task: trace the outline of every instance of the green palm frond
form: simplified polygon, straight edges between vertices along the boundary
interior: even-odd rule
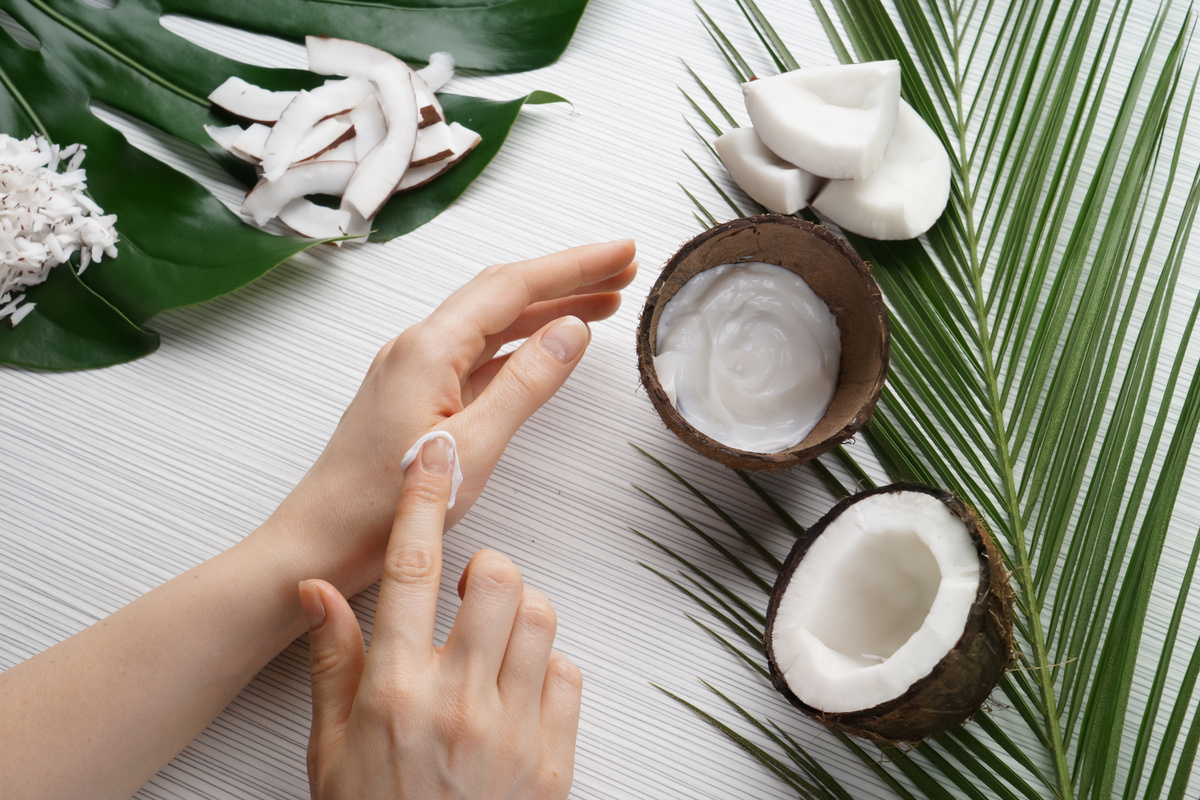
[[[908,751],[878,748],[839,736],[847,753],[900,798],[1185,798],[1200,740],[1193,695],[1200,670],[1200,644],[1179,641],[1200,547],[1194,547],[1158,654],[1142,652],[1147,625],[1172,517],[1200,420],[1200,386],[1188,349],[1200,306],[1191,301],[1177,320],[1176,289],[1200,198],[1200,172],[1184,162],[1183,145],[1197,82],[1186,58],[1193,18],[1164,1],[1140,42],[1128,33],[1132,0],[996,2],[992,0],[896,0],[891,11],[878,0],[811,0],[841,61],[900,60],[905,98],[943,139],[953,165],[952,199],[941,221],[921,241],[879,242],[848,236],[881,285],[892,319],[892,370],[879,409],[863,435],[890,480],[916,480],[950,489],[973,504],[994,532],[1015,580],[1018,660],[994,696],[1006,707]],[[720,583],[681,552],[661,548],[680,565],[679,576],[658,573],[720,623],[700,630],[762,677],[762,608],[781,556],[648,452],[683,491],[704,501],[728,531],[707,530],[646,493],[746,577],[738,586]],[[848,792],[781,727],[757,719],[710,686],[726,710],[715,713],[674,694],[805,798],[846,797]],[[705,228],[730,215],[702,204],[711,189],[736,217],[759,211],[724,179],[709,140],[738,122],[710,85],[688,66],[699,92],[683,92],[702,125],[689,124],[708,152],[689,159],[708,186],[688,193]],[[836,499],[874,482],[870,471],[841,450],[811,465],[813,475]],[[754,0],[732,0],[777,70],[794,69],[799,63]],[[703,7],[699,17],[738,82],[754,75],[749,62]],[[804,529],[754,477],[740,474],[747,486],[793,534]],[[1127,76],[1117,77],[1117,53],[1135,56]],[[740,539],[750,547],[748,561],[721,543]],[[1184,670],[1177,667],[1176,648],[1191,648]],[[1138,668],[1149,692],[1133,692]],[[1163,343],[1182,326],[1177,347]]]

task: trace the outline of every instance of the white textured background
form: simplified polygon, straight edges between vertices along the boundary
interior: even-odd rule
[[[392,243],[302,255],[248,288],[204,306],[163,315],[151,324],[164,336],[161,350],[143,361],[95,372],[61,375],[0,371],[0,669],[29,657],[236,541],[262,521],[316,457],[377,348],[490,262],[513,260],[584,242],[635,237],[644,269],[617,318],[595,326],[590,352],[566,388],[515,438],[482,500],[447,539],[444,635],[453,617],[452,578],[481,546],[511,555],[530,582],[549,593],[560,615],[559,646],[584,669],[586,684],[574,798],[787,798],[793,794],[708,726],[651,687],[651,681],[718,711],[722,707],[697,679],[709,679],[754,713],[773,717],[819,753],[859,799],[876,795],[863,769],[685,618],[699,609],[637,564],[673,571],[671,562],[626,529],[634,525],[732,580],[710,550],[630,488],[636,482],[707,524],[712,518],[628,446],[635,441],[663,457],[748,524],[760,523],[782,555],[788,542],[736,477],[693,454],[664,430],[638,385],[633,344],[637,313],[657,270],[681,243],[699,230],[679,180],[708,200],[716,198],[680,151],[701,152],[683,119],[684,57],[736,109],[738,90],[687,0],[594,0],[563,60],[537,73],[456,80],[448,90],[506,99],[537,88],[564,94],[575,105],[529,108],[489,169],[447,214]],[[303,760],[308,721],[307,646],[302,638],[265,670],[205,734],[141,792],[143,798],[306,798]],[[1166,590],[1150,619],[1150,635],[1162,631],[1200,515],[1200,473],[1190,470],[1160,577]],[[300,47],[178,20],[170,26],[225,54],[274,66],[304,66]],[[835,60],[807,2],[761,0],[803,65]],[[767,480],[809,524],[831,504],[808,472]],[[710,10],[743,51],[762,53],[732,3],[712,0]],[[192,152],[174,160],[230,201],[236,194]],[[1200,287],[1200,265],[1191,257],[1176,294],[1189,302]],[[1138,2],[1127,39],[1138,42],[1158,4]],[[1180,648],[1189,649],[1200,628],[1200,606],[1187,617]],[[1185,164],[1196,165],[1200,140],[1194,132],[1185,143]],[[130,138],[156,153],[162,148],[134,129]],[[370,592],[356,605],[369,615]]]

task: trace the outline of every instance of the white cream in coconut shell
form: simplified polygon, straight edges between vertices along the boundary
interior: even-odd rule
[[[816,538],[792,577],[778,607],[771,639],[775,660],[790,689],[804,703],[824,712],[849,712],[871,708],[903,694],[915,682],[927,676],[962,636],[979,584],[980,559],[965,526],[939,499],[915,491],[874,495],[847,508]]]

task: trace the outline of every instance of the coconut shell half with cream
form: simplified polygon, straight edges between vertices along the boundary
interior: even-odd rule
[[[666,425],[684,442],[707,457],[734,468],[750,470],[775,470],[805,463],[850,439],[870,419],[887,376],[889,345],[887,314],[879,289],[866,265],[849,244],[825,227],[789,216],[769,214],[735,220],[716,226],[688,242],[669,260],[647,297],[638,329],[637,349],[641,379],[654,406]],[[655,370],[654,359],[658,351],[658,326],[665,306],[684,284],[705,270],[723,265],[757,261],[780,266],[800,276],[835,316],[841,339],[841,360],[834,397],[816,426],[797,444],[780,452],[764,453],[732,448],[697,429],[674,407]]]
[[[969,506],[947,492],[914,484],[896,484],[861,493],[842,501],[801,537],[788,557],[771,594],[764,644],[773,684],[795,707],[827,726],[884,743],[917,742],[961,724],[980,709],[1011,662],[1013,605],[1008,573],[988,532]]]

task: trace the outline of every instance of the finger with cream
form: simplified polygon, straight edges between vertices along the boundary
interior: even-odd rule
[[[841,336],[833,313],[800,276],[785,268],[760,261],[716,266],[689,279],[666,304],[658,322],[654,368],[666,394],[678,411],[695,429],[731,448],[760,453],[780,453],[800,443],[823,416],[837,388],[841,356]]]

